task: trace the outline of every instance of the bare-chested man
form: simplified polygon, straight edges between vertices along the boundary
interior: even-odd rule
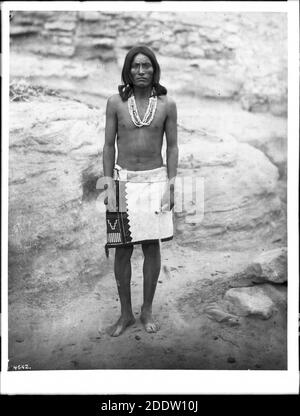
[[[138,173],[150,175],[150,180],[165,171],[166,180],[174,180],[177,172],[178,158],[177,131],[177,115],[176,104],[167,94],[167,90],[159,83],[160,75],[160,68],[153,52],[147,46],[138,46],[129,51],[125,59],[122,75],[123,85],[119,86],[119,93],[110,97],[107,102],[106,115],[105,140],[103,151],[103,164],[104,176],[111,178],[113,183],[115,165],[130,173]],[[159,240],[164,241],[169,239],[170,230],[163,239],[154,232],[153,237],[137,238],[142,246],[144,256],[143,273],[143,302],[140,318],[147,332],[156,332],[159,328],[159,324],[152,316],[152,305],[161,265]],[[121,306],[121,315],[117,322],[107,330],[111,336],[119,336],[127,327],[135,322],[132,310],[130,285],[131,277],[131,257],[134,243],[116,245],[114,269]],[[170,216],[174,203],[174,185],[169,185],[167,191],[162,193],[161,203],[162,209],[160,214],[163,219],[165,206]],[[104,201],[108,211],[114,211],[113,201],[115,201],[115,188],[109,186],[107,197]],[[163,166],[162,147],[164,133],[166,138],[166,161],[167,166]],[[146,219],[148,228],[156,229],[154,221]],[[115,161],[115,144],[117,140],[117,161]],[[131,229],[134,234],[134,226],[132,222]]]

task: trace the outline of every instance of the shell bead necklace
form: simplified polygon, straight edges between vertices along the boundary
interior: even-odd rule
[[[130,116],[132,121],[135,125],[136,126],[140,128],[141,127],[150,125],[154,117],[156,111],[157,105],[157,96],[149,98],[149,101],[147,109],[143,118],[143,120],[141,120],[138,112],[136,103],[134,95],[132,94],[128,99],[128,108]]]

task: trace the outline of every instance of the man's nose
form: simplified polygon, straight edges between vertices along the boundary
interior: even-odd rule
[[[144,68],[142,64],[139,65],[138,73],[140,74],[144,73]]]

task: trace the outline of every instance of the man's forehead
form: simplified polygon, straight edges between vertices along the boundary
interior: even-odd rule
[[[151,60],[145,55],[141,53],[138,53],[134,58],[132,62],[133,63],[151,63]]]

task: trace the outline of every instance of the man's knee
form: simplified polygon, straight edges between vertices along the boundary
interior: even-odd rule
[[[142,244],[142,249],[145,257],[146,256],[156,257],[160,255],[160,250],[159,241],[157,240],[158,241],[154,242]]]

